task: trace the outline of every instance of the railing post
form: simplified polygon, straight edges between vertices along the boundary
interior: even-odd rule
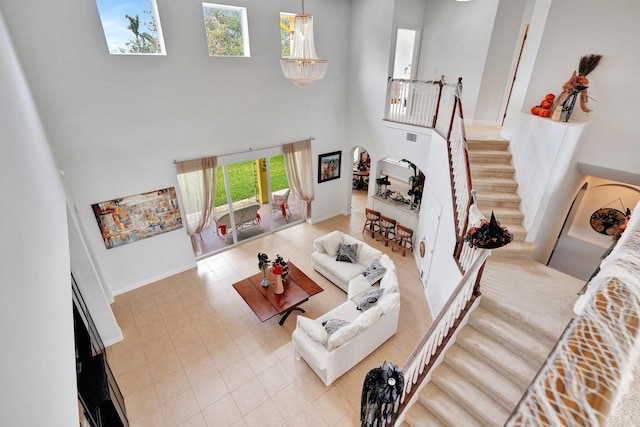
[[[436,127],[440,106],[442,96],[442,92],[444,83],[444,75],[443,75],[440,81],[435,82],[433,82],[438,84],[439,86],[438,97],[436,105],[436,109],[432,120],[432,125],[431,127],[435,129]]]

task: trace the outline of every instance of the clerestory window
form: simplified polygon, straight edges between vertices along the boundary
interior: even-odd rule
[[[156,0],[96,0],[108,48],[110,54],[159,55],[166,55]]]
[[[281,55],[283,58],[287,58],[291,56],[291,35],[294,30],[295,18],[295,14],[280,12],[280,23]]]
[[[250,51],[249,38],[246,8],[233,6],[208,3],[203,3],[203,8],[205,27],[209,56],[223,56],[250,57]]]

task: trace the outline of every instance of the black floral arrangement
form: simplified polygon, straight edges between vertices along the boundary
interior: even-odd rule
[[[490,221],[483,219],[478,226],[475,226],[470,229],[464,239],[464,241],[468,243],[470,247],[475,247],[479,248],[492,249],[498,248],[506,245],[513,240],[513,236],[505,227],[501,227],[492,212]]]
[[[267,254],[258,252],[258,260],[259,260],[258,264],[258,268],[263,272],[267,270],[270,262]]]
[[[272,263],[272,267],[282,266],[282,271],[281,275],[283,279],[286,277],[289,272],[289,266],[288,262],[283,259],[278,253]]]

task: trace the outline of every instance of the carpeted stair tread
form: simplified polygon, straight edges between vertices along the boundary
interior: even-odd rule
[[[498,207],[515,208],[519,207],[521,199],[517,194],[513,193],[491,192],[482,191],[477,193],[477,201],[479,209],[482,211],[486,209],[494,209]]]
[[[515,192],[518,186],[517,182],[511,178],[504,178],[492,177],[490,178],[481,178],[473,179],[473,188],[478,191],[511,192]]]
[[[488,364],[465,349],[461,345],[454,344],[446,353],[445,359],[446,363],[462,375],[472,382],[475,386],[480,388],[504,409],[510,411],[515,407],[526,389],[517,385],[502,373],[494,369]]]
[[[573,307],[578,297],[577,292],[584,286],[584,281],[580,280],[531,260],[495,259],[492,254],[485,267],[481,281],[482,305],[494,312],[499,312],[522,323],[528,324],[550,337],[555,341],[564,330],[570,319],[574,316]],[[505,278],[517,278],[517,280],[505,280]],[[508,247],[517,242],[511,242]]]
[[[459,332],[456,343],[492,367],[497,371],[502,373],[507,377],[512,379],[519,387],[527,388],[537,371],[537,367],[534,367],[529,363],[501,344],[493,340],[488,336],[470,326],[467,326]]]
[[[472,180],[485,177],[490,177],[513,178],[515,172],[515,168],[509,164],[501,164],[483,163],[477,164],[470,164],[470,168]]]
[[[432,382],[429,382],[421,391],[419,397],[420,402],[424,406],[446,426],[451,427],[456,427],[460,426],[469,427],[484,427],[482,422],[476,419],[454,400]]]
[[[441,423],[440,420],[418,401],[413,405],[407,413],[404,421],[402,425],[406,424],[407,426],[414,427],[446,427],[445,424]]]
[[[507,228],[507,229],[513,236],[513,242],[518,241],[523,242],[526,237],[527,232],[522,225],[518,224],[511,224],[504,222],[500,222],[500,225]]]
[[[516,208],[500,207],[495,207],[494,209],[488,208],[481,209],[482,214],[487,218],[490,218],[492,210],[499,224],[503,225],[503,223],[511,223],[509,224],[520,223],[524,218],[524,214],[520,210]]]
[[[484,139],[471,138],[467,137],[467,145],[469,150],[477,151],[480,150],[507,150],[509,146],[509,140],[496,138]]]
[[[470,316],[469,323],[475,328],[490,336],[495,340],[515,353],[519,356],[529,361],[532,366],[539,366],[547,357],[554,343],[550,338],[539,333],[536,327],[533,325],[529,328],[524,327],[511,319],[508,320],[485,309],[480,305]]]
[[[499,258],[503,259],[507,258],[520,259],[528,259],[531,257],[537,246],[537,244],[532,242],[527,242],[515,239],[512,242],[505,246],[492,250],[492,256],[494,259]]]
[[[439,365],[433,374],[432,380],[440,389],[444,391],[470,414],[484,425],[495,426],[503,425],[507,419],[511,411],[505,409],[482,390],[474,385],[467,379],[446,363]]]
[[[510,152],[506,151],[494,150],[483,150],[479,151],[468,151],[470,164],[477,163],[509,164],[511,163],[512,156]]]

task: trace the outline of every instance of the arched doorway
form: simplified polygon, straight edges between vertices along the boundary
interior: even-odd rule
[[[371,158],[368,150],[361,146],[356,146],[351,151],[350,161],[351,166],[352,178],[349,191],[351,195],[350,199],[351,213],[364,217],[364,208],[367,204],[369,192],[370,180],[369,173],[370,175]]]
[[[593,177],[589,177],[574,199],[547,265],[555,269],[586,281],[590,278],[613,243],[612,235],[616,229],[612,227],[601,227],[592,219],[597,217],[597,213],[604,210],[617,211],[619,216],[625,214],[627,209],[633,209],[640,199],[640,187]]]

